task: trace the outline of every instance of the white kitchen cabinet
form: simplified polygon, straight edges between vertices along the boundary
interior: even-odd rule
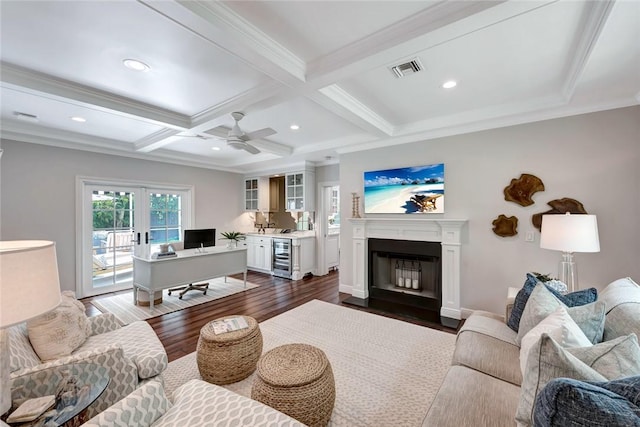
[[[263,272],[270,272],[271,270],[272,259],[271,244],[271,237],[262,236],[248,235],[246,236],[247,254],[247,266],[249,269]]]
[[[316,239],[314,235],[302,237],[292,236],[292,255],[292,279],[297,280],[302,279],[307,273],[315,273],[316,269]]]
[[[313,211],[315,207],[315,174],[313,170],[308,169],[303,171],[287,173],[285,177],[285,188],[286,202],[285,211]]]
[[[254,211],[269,212],[269,195],[270,197],[269,181],[269,177],[257,177],[255,178],[249,178],[245,179],[244,193],[245,203],[245,211]]]

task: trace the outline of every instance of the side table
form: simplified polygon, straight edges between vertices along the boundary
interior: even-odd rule
[[[21,423],[7,423],[11,426],[55,426],[74,427],[80,425],[89,420],[84,416],[85,410],[102,394],[107,387],[110,380],[107,369],[96,364],[90,363],[78,363],[51,367],[21,376],[12,381],[12,409],[7,413],[8,417],[25,401],[42,396],[55,395],[56,399],[52,408],[46,411],[35,420]]]

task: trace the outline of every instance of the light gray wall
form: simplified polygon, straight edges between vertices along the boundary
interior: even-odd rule
[[[0,236],[1,240],[36,239],[51,240],[56,242],[61,284],[62,290],[75,290],[76,216],[75,204],[76,196],[76,176],[86,176],[127,180],[193,185],[195,193],[195,228],[215,227],[220,231],[241,228],[245,220],[242,209],[242,195],[243,176],[238,174],[169,164],[12,141],[2,140],[3,155],[0,164],[0,194],[1,198],[0,215]],[[234,188],[238,191],[228,191]]]
[[[548,210],[547,201],[567,197],[583,202],[588,213],[597,214],[601,247],[601,253],[576,253],[581,288],[592,286],[601,289],[616,278],[629,276],[640,282],[640,119],[640,106],[534,123],[342,155],[340,161],[341,206],[351,207],[351,191],[363,195],[363,171],[439,163],[445,163],[446,212],[429,218],[469,219],[462,248],[461,304],[463,308],[503,312],[507,286],[521,287],[528,270],[557,275],[560,253],[539,248],[540,233],[531,225],[531,215]],[[546,191],[534,194],[534,205],[525,208],[504,200],[503,189],[522,173],[531,173],[542,179]],[[352,283],[352,228],[349,220],[343,220],[341,231],[342,240],[340,270],[340,284],[348,288]],[[519,217],[518,236],[505,238],[494,235],[491,222],[500,214]],[[524,242],[525,232],[535,230],[535,243]],[[345,210],[345,218],[351,214]]]
[[[340,164],[334,164],[332,165],[320,166],[316,167],[315,176],[316,182],[319,183],[328,182],[339,181],[340,175]]]

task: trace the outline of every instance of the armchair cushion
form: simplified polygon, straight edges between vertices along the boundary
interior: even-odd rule
[[[149,381],[118,402],[83,425],[85,427],[98,427],[102,426],[119,427],[128,427],[134,425],[138,427],[149,427],[169,409],[171,405],[165,394],[164,390],[161,383],[157,381]]]
[[[139,378],[143,379],[152,377],[160,374],[167,367],[168,361],[167,355],[163,346],[154,331],[148,323],[143,321],[137,321],[125,326],[102,334],[90,336],[75,352],[82,352],[97,347],[103,347],[112,344],[116,344],[122,348],[124,352],[124,356],[133,362],[137,368]]]
[[[34,350],[42,361],[52,360],[69,355],[84,342],[91,333],[91,326],[85,313],[85,306],[75,298],[73,292],[66,291],[61,294],[61,304],[53,310],[37,317],[27,322],[28,336]]]
[[[112,331],[117,329],[122,326],[115,315],[112,313],[102,313],[95,316],[88,317],[91,327],[91,335],[97,335]]]
[[[153,427],[186,426],[194,427],[201,426],[212,426],[225,425],[261,427],[279,426],[286,427],[303,427],[302,423],[270,407],[259,402],[237,394],[222,387],[199,380],[191,380],[175,390],[173,397],[173,406],[155,423]]]
[[[34,367],[41,363],[40,359],[33,349],[29,340],[26,322],[7,328],[7,332],[9,343],[10,372],[13,372],[22,369]]]

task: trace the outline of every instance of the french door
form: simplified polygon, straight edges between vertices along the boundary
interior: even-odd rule
[[[154,252],[158,252],[160,244],[180,241],[184,228],[189,228],[191,223],[192,189],[181,187],[169,188],[135,185],[125,185],[114,182],[101,182],[85,179],[79,185],[81,189],[81,223],[78,262],[80,269],[77,293],[83,297],[131,288],[133,276],[133,256],[147,257]]]

